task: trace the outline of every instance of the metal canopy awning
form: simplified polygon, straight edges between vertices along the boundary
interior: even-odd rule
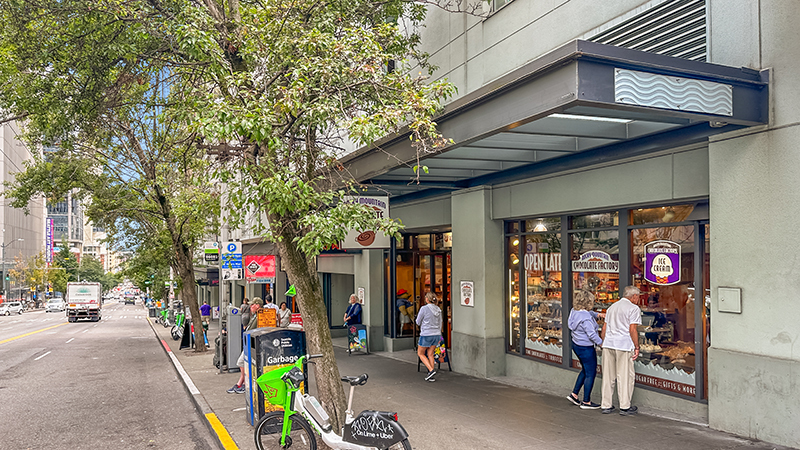
[[[479,185],[512,181],[543,173],[590,165],[594,163],[701,141],[714,134],[766,123],[768,119],[768,72],[718,65],[576,40],[450,104],[436,120],[442,135],[453,140],[453,144],[432,154],[422,155],[421,165],[428,167],[428,173],[420,173],[418,181],[412,168],[418,162],[407,132],[388,137],[371,148],[364,148],[341,159],[341,163],[361,182],[371,187],[371,191],[390,194],[394,197],[417,197],[421,191],[432,194]]]

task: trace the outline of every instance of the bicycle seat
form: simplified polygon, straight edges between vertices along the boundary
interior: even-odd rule
[[[368,374],[365,373],[357,377],[349,376],[342,376],[341,381],[350,383],[351,386],[365,385],[368,379]]]

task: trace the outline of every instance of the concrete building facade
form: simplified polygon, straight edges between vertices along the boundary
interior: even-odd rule
[[[6,269],[13,267],[16,257],[26,259],[38,254],[44,249],[45,219],[46,212],[44,200],[32,201],[29,205],[29,215],[20,209],[12,208],[9,204],[11,199],[3,198],[3,204],[0,210],[0,231],[0,242],[4,243]],[[13,181],[14,175],[24,169],[24,162],[33,160],[34,154],[18,137],[20,130],[15,122],[0,125],[0,142],[2,154],[0,158],[0,171],[3,183]],[[9,289],[18,288],[9,294],[16,297],[24,293],[18,289],[25,289],[24,295],[28,295],[26,283],[9,280]]]
[[[799,29],[793,22],[800,13],[800,4],[790,0],[620,0],[612,2],[565,0],[495,2],[496,9],[482,18],[431,9],[421,36],[439,77],[450,79],[459,89],[437,122],[454,144],[424,159],[430,171],[413,184],[411,165],[391,162],[372,149],[361,149],[341,161],[362,182],[390,192],[391,216],[405,223],[405,235],[388,249],[365,249],[353,255],[322,255],[320,266],[329,272],[352,273],[354,290],[365,290],[364,316],[373,349],[412,348],[415,332],[398,308],[398,296],[413,302],[429,289],[439,295],[448,318],[445,332],[454,370],[481,377],[521,380],[542,390],[567,395],[579,370],[565,322],[576,290],[592,291],[598,311],[617,301],[622,287],[633,284],[646,291],[640,335],[644,355],[636,362],[637,380],[633,403],[739,435],[799,448],[800,409],[794,400],[800,380],[800,326],[794,318],[800,278],[793,254],[799,239],[793,229],[800,219],[798,98]],[[387,137],[380,145],[406,162],[414,157],[405,135]]]

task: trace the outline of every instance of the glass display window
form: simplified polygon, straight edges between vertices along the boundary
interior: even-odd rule
[[[507,349],[511,352],[518,353],[520,348],[520,335],[521,331],[520,324],[520,278],[519,278],[521,262],[519,257],[520,235],[513,235],[506,238],[507,260],[508,323],[508,341]]]
[[[570,222],[570,229],[585,229],[610,227],[619,225],[619,215],[617,211],[614,212],[598,213],[571,217]]]
[[[692,396],[696,394],[695,353],[696,310],[695,293],[695,225],[635,229],[631,231],[632,267],[632,282],[644,293],[639,299],[639,306],[642,311],[642,323],[639,327],[640,356],[634,364],[638,383]]]
[[[525,333],[525,355],[560,364],[563,360],[562,353],[562,273],[560,235],[555,233],[525,235],[522,268],[524,274],[526,326]]]
[[[561,219],[558,217],[547,217],[543,218],[539,218],[525,221],[525,232],[551,232],[549,233],[560,231],[561,227]]]
[[[641,208],[630,210],[631,217],[629,222],[633,225],[655,224],[668,223],[674,223],[686,221],[694,210],[696,204],[687,204],[685,205],[679,205],[650,208]]]
[[[570,234],[571,244],[571,259],[572,285],[573,291],[586,290],[592,293],[595,298],[595,311],[602,312],[619,299],[619,275],[620,271],[619,262],[619,230],[607,230],[605,231],[579,232]]]

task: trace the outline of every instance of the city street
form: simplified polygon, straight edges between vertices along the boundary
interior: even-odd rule
[[[103,307],[101,321],[68,323],[64,313],[37,311],[0,317],[0,426],[0,449],[93,449],[106,447],[132,449],[209,449],[218,447],[171,365],[166,362],[159,342],[155,339],[141,307],[110,303]]]

